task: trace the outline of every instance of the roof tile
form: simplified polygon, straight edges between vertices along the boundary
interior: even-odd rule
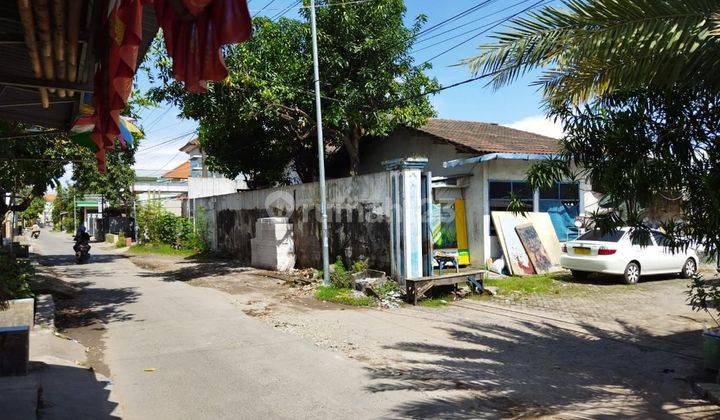
[[[558,140],[553,138],[495,124],[489,123],[443,119],[430,119],[425,125],[415,129],[417,130],[480,153],[526,153],[549,154],[558,153],[560,146]]]

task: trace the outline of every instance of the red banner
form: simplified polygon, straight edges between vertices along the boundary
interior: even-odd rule
[[[95,76],[93,100],[95,111],[93,118],[95,126],[91,137],[98,148],[97,157],[100,171],[105,172],[105,151],[113,148],[120,132],[120,113],[125,107],[132,88],[132,83],[136,70],[138,50],[142,40],[142,19],[143,3],[154,3],[156,18],[163,31],[167,51],[173,60],[173,74],[176,79],[184,82],[187,90],[193,92],[205,92],[207,81],[222,80],[227,77],[227,71],[222,58],[221,49],[224,45],[241,42],[249,38],[252,32],[251,19],[245,0],[108,0],[102,19],[100,37],[97,42],[97,49],[101,54]]]

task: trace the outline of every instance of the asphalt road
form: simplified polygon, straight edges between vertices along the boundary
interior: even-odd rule
[[[277,331],[265,324],[246,315],[235,306],[233,296],[211,289],[193,287],[179,282],[168,282],[136,266],[123,257],[106,253],[94,246],[90,263],[76,266],[72,255],[72,243],[69,235],[44,231],[36,244],[44,263],[52,266],[65,280],[80,284],[86,289],[91,312],[103,324],[104,362],[109,368],[115,391],[112,398],[120,402],[119,410],[124,418],[134,419],[227,418],[369,418],[386,416],[398,405],[411,398],[407,391],[372,393],[367,390],[372,383],[361,363],[317,347],[309,341]]]

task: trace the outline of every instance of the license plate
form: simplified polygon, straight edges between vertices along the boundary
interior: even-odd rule
[[[575,254],[584,255],[590,255],[591,251],[591,249],[590,248],[578,247],[579,248],[574,248],[574,252]]]

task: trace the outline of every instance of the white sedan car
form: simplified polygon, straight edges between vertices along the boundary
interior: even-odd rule
[[[697,269],[699,260],[694,249],[681,250],[673,250],[665,245],[665,236],[660,231],[651,231],[650,242],[643,245],[632,242],[630,228],[623,228],[604,234],[598,230],[592,230],[582,235],[575,240],[567,242],[563,245],[560,261],[562,267],[571,270],[573,276],[578,279],[585,279],[590,272],[622,275],[626,283],[631,284],[637,283],[642,275],[679,273],[686,278],[692,276]]]

